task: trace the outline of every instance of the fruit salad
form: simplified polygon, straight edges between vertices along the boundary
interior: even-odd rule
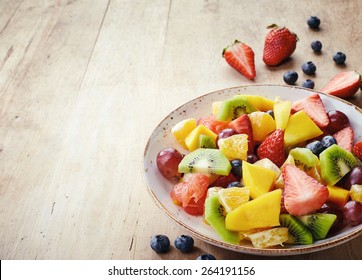
[[[257,95],[236,95],[230,98],[214,102],[210,109],[210,114],[197,119],[191,118],[185,119],[173,126],[171,131],[180,147],[166,147],[158,153],[156,162],[160,173],[169,180],[176,180],[169,197],[177,207],[181,207],[189,215],[203,216],[206,223],[215,230],[223,241],[238,245],[242,240],[250,241],[254,247],[263,248],[287,244],[307,245],[338,233],[346,227],[356,226],[362,223],[362,142],[354,142],[354,132],[345,113],[335,110],[327,111],[318,93],[313,93],[307,97],[293,102],[277,98],[273,100]],[[188,152],[183,154],[179,151],[181,147]]]

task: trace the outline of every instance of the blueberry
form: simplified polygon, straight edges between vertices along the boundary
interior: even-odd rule
[[[317,52],[321,52],[322,47],[322,43],[321,42],[317,40],[318,41],[313,41],[311,44],[311,49],[312,47],[313,51]]]
[[[324,148],[325,149],[333,145],[333,144],[337,144],[337,142],[335,138],[332,136],[328,135],[324,137],[323,137],[321,141],[321,143]]]
[[[213,255],[209,254],[203,254],[199,256],[198,256],[196,260],[216,260],[216,259]]]
[[[153,250],[158,253],[164,253],[168,251],[170,247],[170,241],[168,237],[164,235],[156,235],[151,238],[151,240],[150,245]]]
[[[258,156],[254,154],[250,154],[248,155],[247,156],[247,162],[252,164],[259,160]],[[257,149],[258,146],[254,147]]]
[[[269,110],[265,112],[270,115],[270,117],[271,115],[274,120],[274,114],[273,110]]]
[[[316,71],[316,67],[314,63],[311,61],[309,61],[302,64],[302,70],[305,74],[309,75],[313,75]]]
[[[341,52],[337,52],[337,53],[333,55],[333,59],[336,64],[340,65],[344,64],[346,59],[346,55],[345,54]]]
[[[293,71],[288,71],[283,75],[283,79],[286,84],[291,85],[295,84],[296,80],[297,82],[298,76],[297,72]]]
[[[303,80],[302,87],[303,87],[311,89],[314,89],[315,84],[313,80],[307,79],[304,81]]]
[[[235,181],[230,183],[227,185],[227,188],[239,187],[243,187],[243,186],[239,181]]]
[[[242,166],[243,168],[243,161],[239,159],[232,159],[234,160],[230,161],[231,167],[231,172],[235,177],[240,179],[243,175]]]
[[[318,29],[321,21],[320,20],[319,18],[315,16],[311,16],[307,21],[308,26],[313,29]]]
[[[306,145],[306,149],[307,148],[312,151],[312,153],[316,155],[317,157],[324,149],[324,148],[321,142],[317,140],[316,141],[310,142],[310,143]]]
[[[174,246],[183,253],[187,253],[191,251],[194,245],[194,239],[191,237],[187,235],[182,235],[178,237],[177,237],[174,242]]]

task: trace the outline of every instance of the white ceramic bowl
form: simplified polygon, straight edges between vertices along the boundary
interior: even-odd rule
[[[176,109],[163,119],[153,132],[150,137],[144,152],[144,173],[148,188],[155,202],[168,216],[191,232],[194,235],[200,239],[220,247],[227,249],[250,254],[276,256],[303,254],[330,248],[346,242],[360,235],[362,231],[362,224],[358,226],[345,229],[335,236],[322,240],[318,241],[311,245],[307,245],[281,246],[276,248],[264,249],[254,248],[248,241],[239,245],[230,244],[221,240],[214,230],[204,222],[202,217],[198,217],[192,216],[186,213],[172,202],[169,195],[174,183],[164,178],[158,170],[156,163],[156,156],[161,149],[168,147],[175,147],[183,153],[187,153],[176,141],[171,133],[171,129],[175,124],[184,119],[192,117],[197,119],[202,116],[210,115],[211,111],[211,104],[215,101],[223,100],[236,94],[260,95],[274,100],[278,95],[281,99],[293,101],[300,99],[311,94],[316,91],[298,87],[274,85],[252,85],[230,88],[216,91],[199,97],[190,101]],[[351,125],[354,129],[355,133],[355,141],[361,141],[362,135],[362,110],[355,106],[343,100],[319,93],[327,110],[336,109],[342,111],[349,116]]]

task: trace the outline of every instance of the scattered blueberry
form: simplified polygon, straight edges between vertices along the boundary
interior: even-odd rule
[[[337,52],[337,53],[333,55],[333,59],[336,64],[340,65],[344,64],[346,59],[346,55],[345,54],[341,52]]]
[[[168,251],[170,247],[170,241],[168,237],[164,235],[156,235],[151,238],[151,240],[150,245],[153,250],[158,253],[164,253]]]
[[[314,63],[311,61],[309,61],[302,64],[302,70],[305,74],[309,75],[313,75],[316,71],[316,67]]]
[[[231,170],[232,174],[236,177],[240,179],[242,176],[242,160],[236,159],[230,161],[232,169]]]
[[[307,21],[308,26],[313,29],[318,29],[321,22],[319,18],[315,16],[311,16]]]
[[[317,157],[324,149],[324,148],[321,142],[317,140],[312,142],[311,142],[306,145],[306,149],[307,148],[312,151],[312,153],[316,155]]]
[[[324,137],[323,137],[321,141],[321,143],[324,149],[325,149],[333,145],[333,144],[337,144],[337,142],[335,138],[332,136],[328,135]]]
[[[303,87],[311,89],[314,89],[315,84],[313,80],[307,79],[304,81],[303,80],[302,87]]]
[[[274,120],[274,114],[273,110],[269,110],[267,111],[266,112],[266,113],[273,117]]]
[[[190,236],[186,235],[182,235],[178,237],[177,237],[174,242],[174,246],[183,253],[187,253],[191,251],[194,245],[194,239]]]
[[[196,260],[216,260],[216,259],[213,255],[209,254],[203,254],[199,256],[198,256]]]
[[[227,188],[239,187],[243,187],[244,186],[240,183],[242,182],[236,181],[232,182],[227,185]]]
[[[295,84],[296,80],[297,82],[298,76],[297,72],[293,71],[288,71],[283,75],[283,79],[286,84],[291,85]]]
[[[314,52],[321,52],[322,47],[322,43],[320,41],[316,40],[317,41],[313,41],[311,44],[311,48],[312,48]]]

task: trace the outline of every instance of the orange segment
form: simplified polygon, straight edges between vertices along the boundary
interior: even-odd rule
[[[218,191],[220,203],[224,206],[226,212],[229,212],[241,205],[249,201],[250,197],[250,190],[246,187],[241,188],[237,187],[232,187],[234,188],[223,188]]]
[[[266,137],[277,128],[276,127],[275,121],[272,116],[264,112],[257,111],[249,114],[249,118],[252,125],[253,135],[253,139],[258,142],[264,141]]]
[[[246,134],[238,134],[222,139],[221,138],[218,142],[219,149],[229,160],[236,159],[246,160],[247,158],[248,144],[247,138],[248,138]]]
[[[185,144],[185,139],[193,129],[195,129],[197,125],[197,123],[196,119],[192,118],[188,118],[190,119],[186,119],[178,123],[174,126],[172,127],[171,131],[174,136],[179,143],[186,149],[188,149],[186,143]]]
[[[281,245],[288,240],[288,232],[289,232],[288,228],[284,227],[276,227],[278,228],[274,228],[258,232],[252,234],[248,234],[247,236],[251,241],[254,247],[259,248],[265,248],[278,245]]]

